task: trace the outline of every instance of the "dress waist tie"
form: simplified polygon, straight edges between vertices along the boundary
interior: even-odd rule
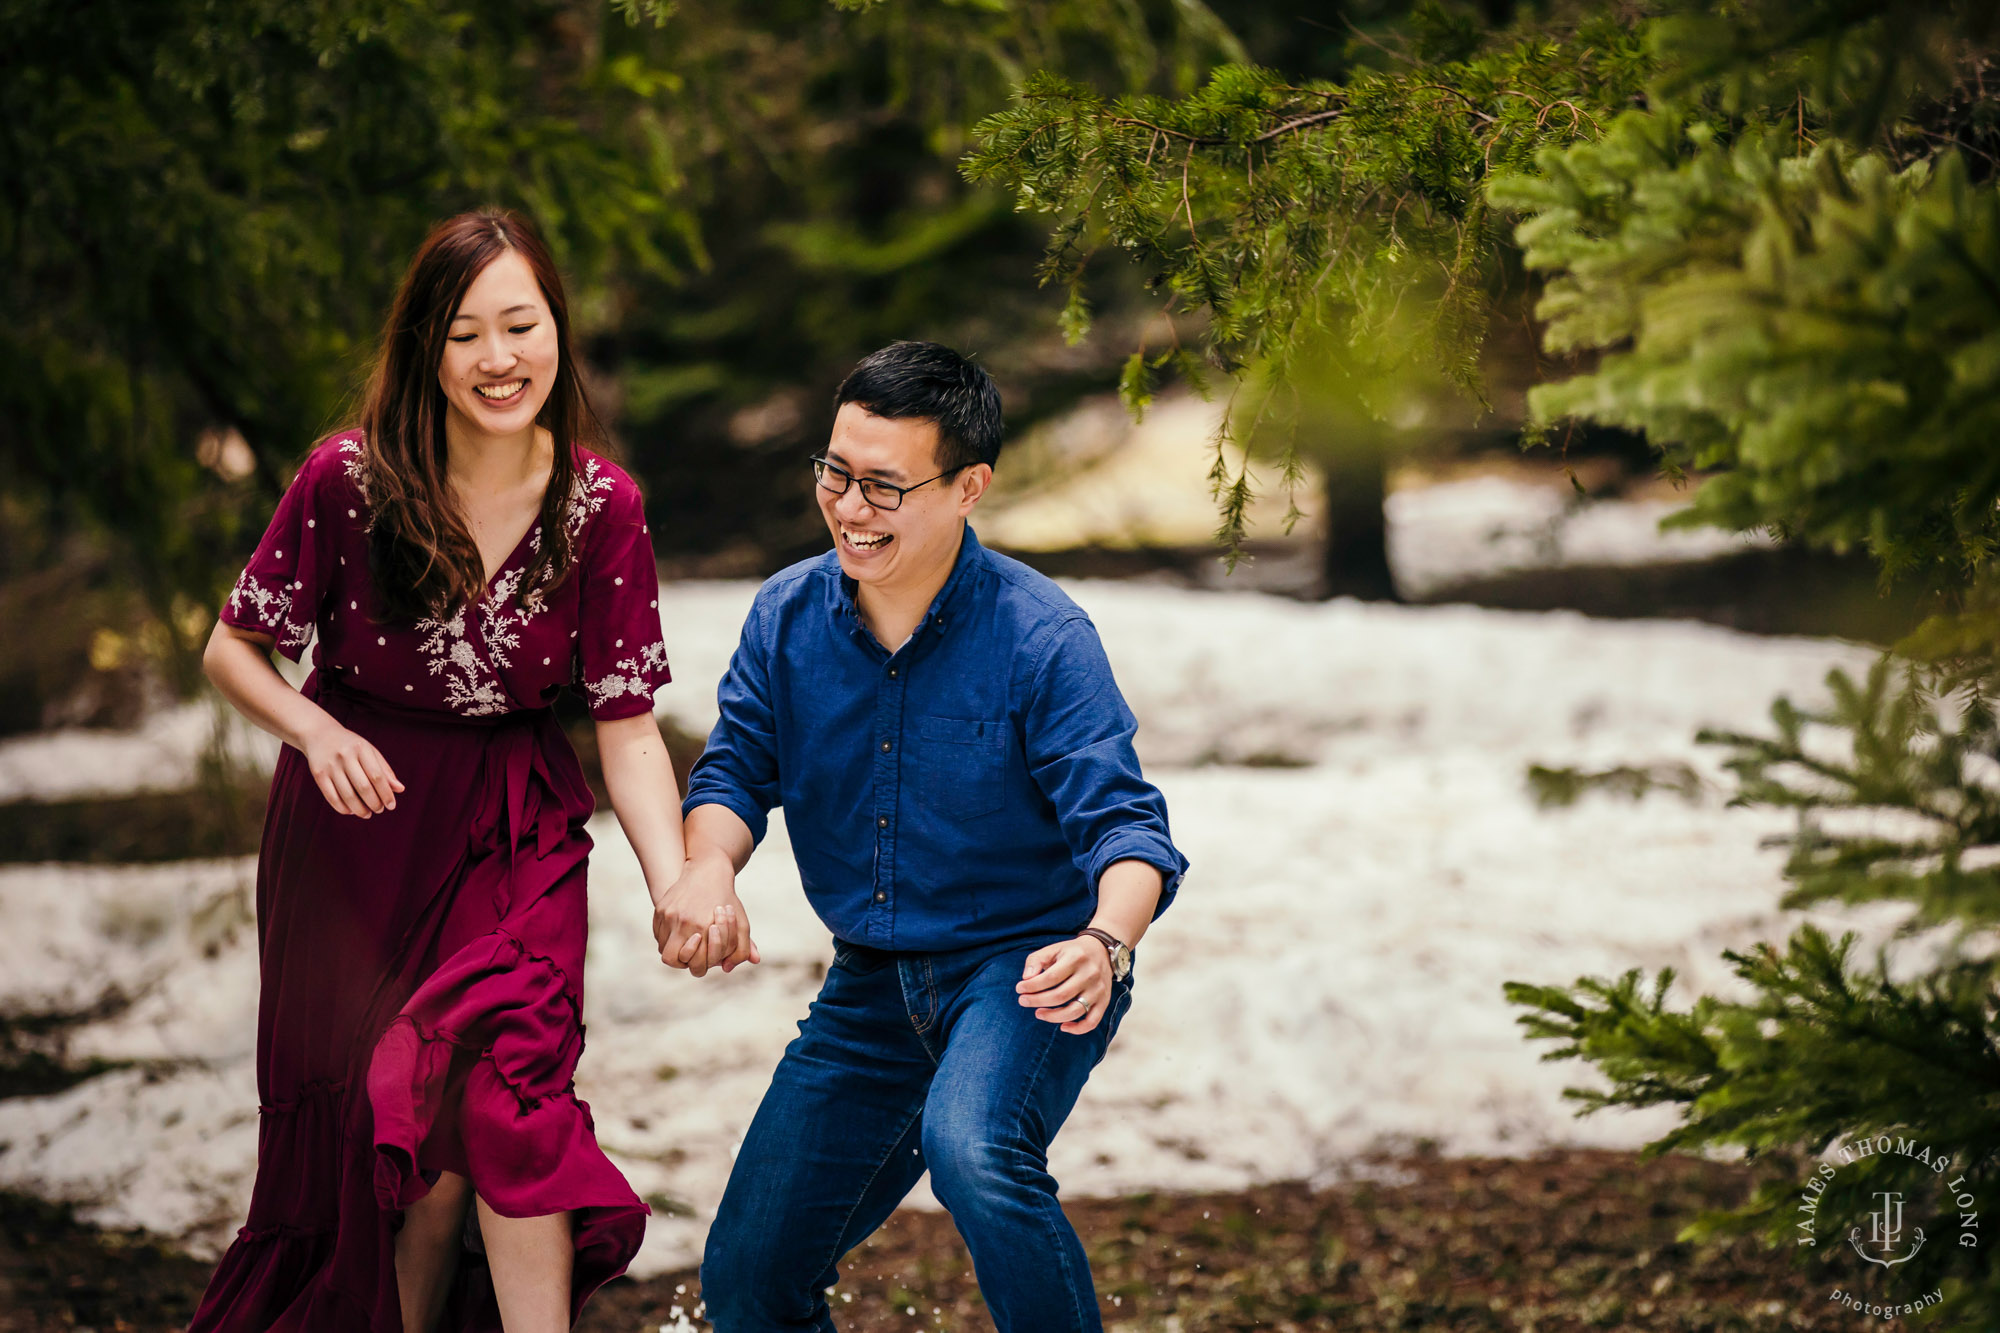
[[[482,756],[478,781],[482,787],[475,826],[470,830],[472,846],[505,855],[509,872],[496,892],[495,910],[504,915],[521,844],[529,841],[536,859],[547,858],[568,834],[570,809],[589,813],[595,802],[553,708],[547,706],[472,717],[409,706],[372,696],[340,681],[337,675],[315,670],[303,690],[311,698],[330,693],[361,709],[421,725],[477,727],[492,733]]]

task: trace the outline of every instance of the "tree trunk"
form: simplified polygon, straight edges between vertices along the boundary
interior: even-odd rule
[[[1374,449],[1331,452],[1322,456],[1327,531],[1323,562],[1322,595],[1327,598],[1346,596],[1369,601],[1398,601],[1388,558],[1385,506],[1387,469],[1384,451]]]

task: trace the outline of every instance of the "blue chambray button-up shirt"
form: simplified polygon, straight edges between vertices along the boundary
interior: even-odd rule
[[[915,634],[892,655],[868,631],[833,551],[769,578],[758,592],[718,695],[720,718],[690,775],[684,811],[715,803],[736,812],[761,842],[770,808],[781,804],[807,896],[823,922],[839,939],[888,949],[929,951],[962,948],[1033,933],[1069,933],[1089,923],[1100,873],[1115,860],[1134,859],[1156,866],[1166,881],[1158,911],[1170,903],[1188,863],[1170,839],[1164,798],[1142,775],[1131,743],[1136,728],[1090,619],[1053,581],[981,545],[968,524],[952,572]]]

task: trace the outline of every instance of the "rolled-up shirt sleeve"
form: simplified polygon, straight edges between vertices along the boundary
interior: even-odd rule
[[[1153,915],[1157,918],[1174,898],[1189,862],[1171,841],[1165,798],[1142,774],[1132,743],[1138,724],[1118,688],[1095,628],[1080,616],[1057,625],[1045,641],[1028,696],[1024,732],[1026,759],[1034,779],[1052,804],[1070,852],[1094,893],[1103,870],[1118,860],[1139,860],[1159,869],[1164,889]]]
[[[770,692],[769,645],[764,633],[764,599],[761,595],[747,616],[740,640],[717,690],[719,717],[709,735],[703,753],[690,772],[683,816],[703,805],[720,805],[736,813],[748,826],[755,842],[761,842],[767,832],[769,811],[779,803],[779,765],[774,711]]]

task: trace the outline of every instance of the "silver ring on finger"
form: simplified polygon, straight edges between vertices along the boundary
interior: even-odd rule
[[[1072,1003],[1081,1005],[1083,1009],[1083,1016],[1088,1017],[1091,1008],[1087,1000],[1080,996],[1073,998]]]

